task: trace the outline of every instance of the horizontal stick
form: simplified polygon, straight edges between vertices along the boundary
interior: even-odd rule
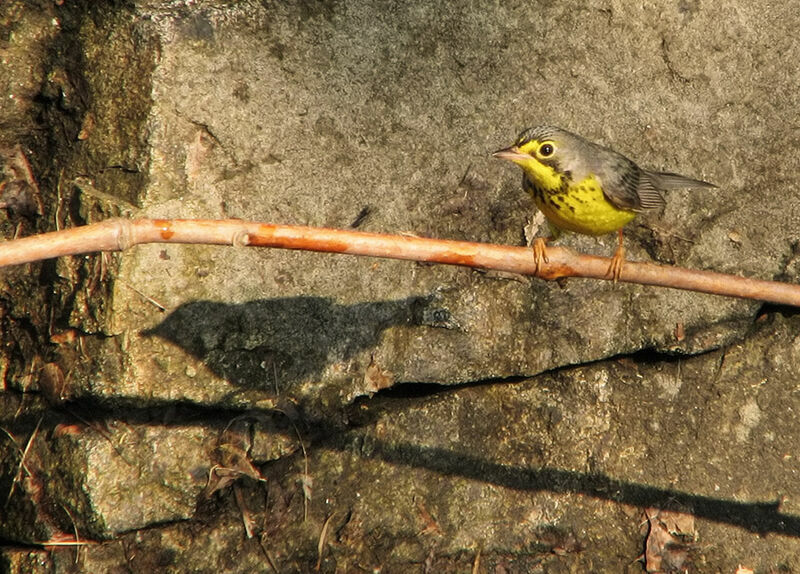
[[[138,244],[156,243],[209,244],[281,248],[440,263],[537,276],[549,280],[565,277],[609,279],[610,258],[579,254],[560,247],[546,247],[547,259],[537,272],[531,248],[426,238],[404,235],[394,235],[292,225],[277,225],[235,220],[112,219],[99,223],[0,243],[0,266],[20,264],[55,257],[103,251],[121,251]],[[625,282],[660,286],[800,306],[800,285],[745,278],[733,275],[646,263],[625,261],[619,280]]]

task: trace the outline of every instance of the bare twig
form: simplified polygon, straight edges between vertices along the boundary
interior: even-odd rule
[[[478,574],[480,571],[480,563],[482,548],[482,544],[479,544],[476,553],[473,563],[472,574]]]
[[[138,295],[143,299],[154,306],[160,311],[164,312],[168,310],[166,307],[153,298],[144,293],[129,283],[125,281],[121,281],[120,283],[134,292]]]
[[[235,500],[240,511],[247,538],[250,539],[254,537],[255,521],[252,514],[249,510],[245,501],[244,496],[238,484],[234,483],[233,486]]]
[[[38,545],[45,547],[51,547],[49,546],[58,547],[67,547],[84,546],[98,544],[98,541],[90,540],[85,540],[77,541],[65,539],[66,540],[61,540],[49,539],[51,540],[39,541],[34,541],[33,544]]]
[[[304,464],[304,473],[300,476],[300,480],[303,493],[304,509],[304,517],[303,522],[307,521],[308,515],[308,502],[311,500],[313,484],[313,479],[309,473],[308,454],[301,435],[299,429],[290,415],[285,410],[275,408],[275,411],[284,415],[295,430],[303,454]]]
[[[262,550],[268,563],[275,574],[280,573],[264,542],[265,533],[262,533],[259,538],[259,542]]]
[[[318,543],[318,559],[315,567],[315,571],[319,572],[321,567],[327,534],[331,520],[335,514],[335,511],[325,519],[319,538]]]
[[[528,248],[466,242],[301,226],[264,224],[237,220],[209,220],[111,219],[101,223],[0,243],[0,267],[62,256],[102,251],[120,251],[142,243],[206,244],[267,247],[338,253],[449,264],[537,276],[535,260]],[[629,261],[623,267],[618,281],[676,288],[720,295],[761,300],[781,304],[800,306],[800,285],[745,278],[734,275]],[[547,261],[540,265],[538,277],[549,280],[565,277],[608,279],[610,259],[578,254],[563,248],[547,247]]]
[[[25,470],[30,476],[30,472],[24,464],[24,452],[19,446],[16,439],[9,431],[0,426],[0,430],[11,440],[19,454],[20,458],[20,466],[12,482],[6,501],[6,505],[8,504],[14,492],[19,474],[20,468]]]
[[[77,527],[74,518],[68,508],[62,504],[60,504],[61,508],[65,511],[69,518],[72,524],[76,546],[75,558],[74,563],[78,565],[79,557],[80,557],[81,541]]]
[[[31,473],[25,464],[25,459],[36,436],[37,436],[43,417],[40,417],[34,430],[29,438],[23,451],[22,451],[20,460],[17,471],[14,478],[6,500],[6,505],[8,504],[15,490],[15,486],[23,480],[22,476],[24,471],[30,475]],[[5,433],[11,436],[6,430]]]

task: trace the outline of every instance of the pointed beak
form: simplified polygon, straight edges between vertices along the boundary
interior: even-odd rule
[[[530,159],[529,155],[521,152],[517,146],[512,146],[497,151],[492,154],[493,157],[514,162],[524,161]]]

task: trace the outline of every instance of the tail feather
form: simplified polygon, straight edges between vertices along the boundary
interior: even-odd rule
[[[683,188],[716,188],[717,186],[711,183],[686,177],[681,175],[669,172],[658,172],[646,171],[645,173],[652,183],[655,188],[665,190]]]

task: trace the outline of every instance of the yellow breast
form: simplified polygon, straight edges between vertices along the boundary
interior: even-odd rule
[[[601,235],[615,231],[627,224],[636,216],[635,212],[616,207],[605,197],[597,180],[592,175],[579,182],[574,182],[556,191],[544,190],[526,181],[526,188],[531,194],[537,206],[551,223],[559,229],[590,235]]]

